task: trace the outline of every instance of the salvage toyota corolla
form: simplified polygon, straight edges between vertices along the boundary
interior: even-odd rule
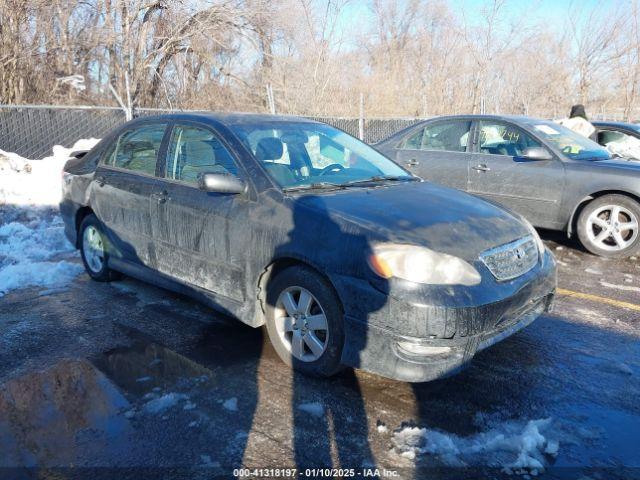
[[[345,366],[357,367],[389,377],[417,383],[451,374],[469,361],[475,353],[526,326],[551,306],[556,284],[556,262],[527,221],[470,195],[420,180],[362,142],[325,124],[299,118],[239,114],[217,115],[177,114],[133,120],[115,131],[88,152],[79,152],[65,165],[61,208],[67,236],[80,250],[88,274],[97,281],[110,281],[122,273],[189,295],[254,327],[263,326],[282,361],[305,373],[328,376]]]

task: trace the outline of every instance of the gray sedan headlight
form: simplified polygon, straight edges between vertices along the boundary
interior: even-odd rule
[[[386,243],[375,245],[369,259],[369,265],[376,274],[383,278],[388,279],[394,277],[417,283],[433,285],[463,285],[467,286],[478,285],[481,280],[481,276],[475,268],[464,260],[448,254],[440,253],[424,247],[401,244]]]

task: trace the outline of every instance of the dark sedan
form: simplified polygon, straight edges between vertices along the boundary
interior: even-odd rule
[[[426,179],[474,194],[504,206],[524,216],[536,227],[567,231],[570,236],[576,232],[583,245],[591,252],[601,256],[618,257],[633,255],[640,249],[640,164],[616,157],[596,143],[553,122],[525,117],[509,116],[470,115],[435,118],[421,122],[398,133],[376,146],[379,151]]]
[[[555,291],[555,263],[530,224],[501,209],[456,190],[421,181],[364,143],[328,125],[292,117],[179,114],[134,120],[102,140],[93,150],[67,163],[64,172],[62,213],[68,238],[80,249],[87,273],[98,282],[114,279],[121,272],[192,296],[254,327],[263,326],[281,359],[303,372],[326,376],[347,365],[408,381],[425,381],[452,373],[471,359],[476,352],[524,327],[549,308]]]
[[[596,130],[592,136],[602,146],[606,148],[611,152],[632,160],[640,161],[640,124],[621,122],[611,122],[597,121],[592,123]]]

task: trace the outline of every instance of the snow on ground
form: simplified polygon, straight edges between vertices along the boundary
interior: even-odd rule
[[[39,160],[31,160],[23,158],[18,155],[0,150],[0,158],[4,157],[9,160],[3,167],[0,177],[0,205],[4,204],[18,206],[57,206],[60,200],[61,192],[61,172],[64,165],[73,151],[91,149],[100,139],[91,138],[79,140],[70,149],[56,144],[53,148],[53,155]]]
[[[155,398],[146,403],[143,408],[146,413],[155,414],[161,413],[170,408],[173,407],[183,400],[188,400],[188,396],[184,394],[176,393],[172,392],[163,395],[157,398]]]
[[[316,417],[322,417],[324,414],[324,408],[322,404],[318,402],[314,402],[310,403],[306,403],[298,405],[298,409],[304,412],[312,415]]]
[[[549,439],[544,435],[551,425],[551,419],[529,420],[525,425],[521,422],[508,422],[500,424],[488,430],[467,437],[463,437],[432,429],[413,427],[404,427],[393,434],[392,441],[398,454],[411,460],[420,455],[432,455],[448,466],[462,467],[467,466],[480,466],[499,467],[508,473],[533,474],[542,473],[549,457],[558,455],[559,445],[557,440]]]
[[[57,210],[61,195],[61,170],[72,151],[91,148],[98,139],[79,140],[71,149],[60,146],[53,146],[53,155],[39,160],[27,160],[18,155],[0,150],[0,158],[5,160],[0,163],[0,297],[12,290],[33,286],[54,288],[66,285],[83,269],[77,261],[77,254],[64,235],[63,224]]]

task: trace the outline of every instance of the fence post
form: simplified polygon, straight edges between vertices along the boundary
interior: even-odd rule
[[[364,95],[361,91],[359,101],[359,118],[358,123],[359,135],[359,139],[364,142]]]
[[[275,100],[274,98],[273,91],[271,83],[266,84],[267,101],[271,115],[275,115],[276,113]]]

